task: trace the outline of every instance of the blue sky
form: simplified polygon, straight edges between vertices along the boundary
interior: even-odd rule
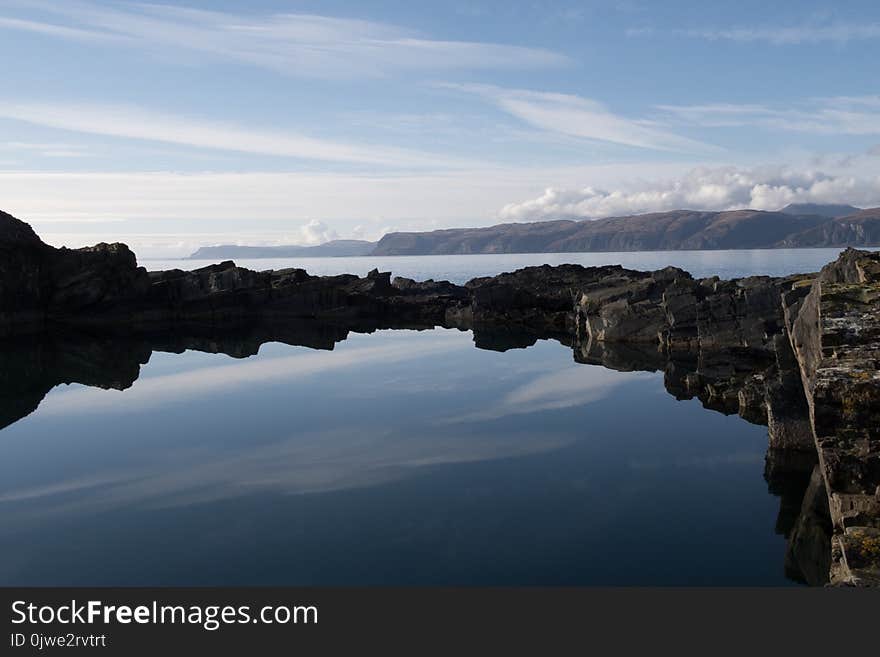
[[[177,256],[212,243],[316,243],[337,237],[378,238],[383,232],[571,217],[588,218],[683,207],[719,209],[752,206],[771,210],[793,201],[848,202],[862,206],[880,205],[880,95],[875,67],[880,59],[880,7],[874,2],[591,2],[189,2],[170,5],[91,1],[0,0],[0,54],[4,62],[0,100],[0,207],[29,221],[49,243],[76,246],[102,241],[125,240],[142,256]]]

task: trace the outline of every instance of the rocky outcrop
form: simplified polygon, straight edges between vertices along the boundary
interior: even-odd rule
[[[579,336],[603,342],[640,342],[656,344],[665,349],[686,351],[734,349],[770,353],[775,353],[774,337],[783,332],[784,316],[780,300],[781,294],[798,288],[802,281],[809,280],[809,276],[797,276],[785,278],[753,277],[728,281],[713,278],[694,280],[688,273],[676,268],[671,267],[650,273],[632,272],[619,268],[615,275],[602,278],[597,284],[581,288],[575,302]]]
[[[448,312],[469,303],[470,295],[467,289],[444,282],[391,281],[390,274],[374,271],[364,278],[351,275],[317,277],[299,269],[257,272],[236,266],[231,260],[192,271],[177,270],[150,272],[137,265],[135,256],[124,244],[103,244],[81,249],[53,248],[42,243],[28,225],[8,215],[1,215],[0,226],[0,336],[38,332],[59,324],[80,329],[148,332],[189,325],[233,325],[284,317],[318,319],[444,323]]]
[[[86,314],[95,312],[119,322],[126,305],[142,302],[151,287],[146,270],[137,266],[135,255],[123,244],[101,244],[81,249],[56,249],[43,243],[28,225],[5,213],[0,213],[0,336],[44,329],[50,318],[79,320]]]
[[[880,585],[880,255],[849,249],[820,272],[798,314],[791,322],[791,342],[797,354],[818,452],[820,470],[824,480],[835,530],[832,575],[834,582]]]

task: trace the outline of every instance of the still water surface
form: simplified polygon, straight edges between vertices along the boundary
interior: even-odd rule
[[[475,350],[469,333],[436,329],[427,332],[391,331],[352,336],[330,352],[276,344],[264,345],[259,356],[245,360],[201,353],[154,354],[133,387],[123,392],[72,385],[54,389],[34,413],[0,432],[5,455],[0,465],[0,584],[783,584],[784,539],[773,531],[780,504],[762,477],[767,430],[703,409],[697,401],[679,402],[665,392],[660,374],[616,372],[573,362],[570,350],[552,341],[504,353]]]
[[[842,249],[834,248],[814,249],[624,252],[594,253],[506,254],[329,258],[235,259],[236,264],[257,270],[300,267],[315,275],[355,274],[363,276],[373,268],[418,280],[448,280],[460,284],[475,277],[490,276],[528,266],[547,264],[553,265],[571,263],[592,266],[619,264],[631,269],[654,270],[672,265],[684,269],[697,277],[719,276],[724,279],[754,275],[778,276],[818,271],[822,266],[835,259]],[[140,264],[151,270],[178,268],[188,270],[212,264],[217,260],[179,260],[142,260]]]

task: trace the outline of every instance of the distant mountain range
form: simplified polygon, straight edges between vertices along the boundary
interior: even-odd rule
[[[862,209],[850,205],[838,204],[820,204],[801,203],[797,204],[790,204],[779,211],[783,213],[795,215],[816,215],[828,218],[834,218],[846,216],[858,213]]]
[[[446,229],[427,232],[391,232],[376,243],[357,240],[338,240],[314,247],[281,246],[275,247],[221,246],[200,248],[191,258],[348,256],[367,255],[373,256],[509,253],[698,250],[871,246],[880,246],[880,208],[862,210],[848,205],[791,204],[779,211],[740,210],[716,212],[681,210],[593,220],[565,220],[504,224],[481,228]]]
[[[362,240],[333,240],[317,246],[249,246],[227,245],[201,247],[189,257],[192,259],[257,258],[314,257],[337,257],[370,255],[378,243]]]

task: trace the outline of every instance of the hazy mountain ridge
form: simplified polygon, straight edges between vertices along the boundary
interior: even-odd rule
[[[793,203],[784,207],[779,211],[788,214],[799,214],[804,215],[809,214],[832,218],[841,217],[855,214],[861,211],[861,208],[845,204],[825,204],[803,203]]]
[[[273,258],[296,257],[338,257],[370,255],[377,243],[363,240],[333,240],[323,244],[312,246],[299,246],[295,245],[281,246],[251,246],[225,245],[201,247],[189,257],[192,259],[237,258]]]
[[[849,246],[868,246],[880,244],[880,210],[862,210],[850,215],[830,218],[817,213],[797,214],[787,208],[777,212],[746,210],[715,212],[682,210],[587,221],[568,220],[530,223],[502,224],[485,228],[441,230],[423,233],[391,233],[381,239],[371,255],[401,255],[499,253],[740,249]],[[821,206],[811,206],[813,210],[835,213],[851,206],[835,206],[833,210]]]
[[[800,247],[821,246],[875,246],[880,245],[880,208],[873,208],[860,211],[854,214],[836,218],[793,236],[783,242],[782,246]]]
[[[427,232],[397,232],[387,234],[377,242],[354,240],[337,240],[313,247],[293,246],[264,247],[236,246],[202,247],[191,258],[239,258],[420,255],[564,252],[703,250],[869,246],[880,246],[880,208],[862,210],[846,205],[792,204],[779,211],[741,210],[715,212],[709,211],[679,210],[593,220],[563,220],[500,224],[488,227],[443,229]]]

